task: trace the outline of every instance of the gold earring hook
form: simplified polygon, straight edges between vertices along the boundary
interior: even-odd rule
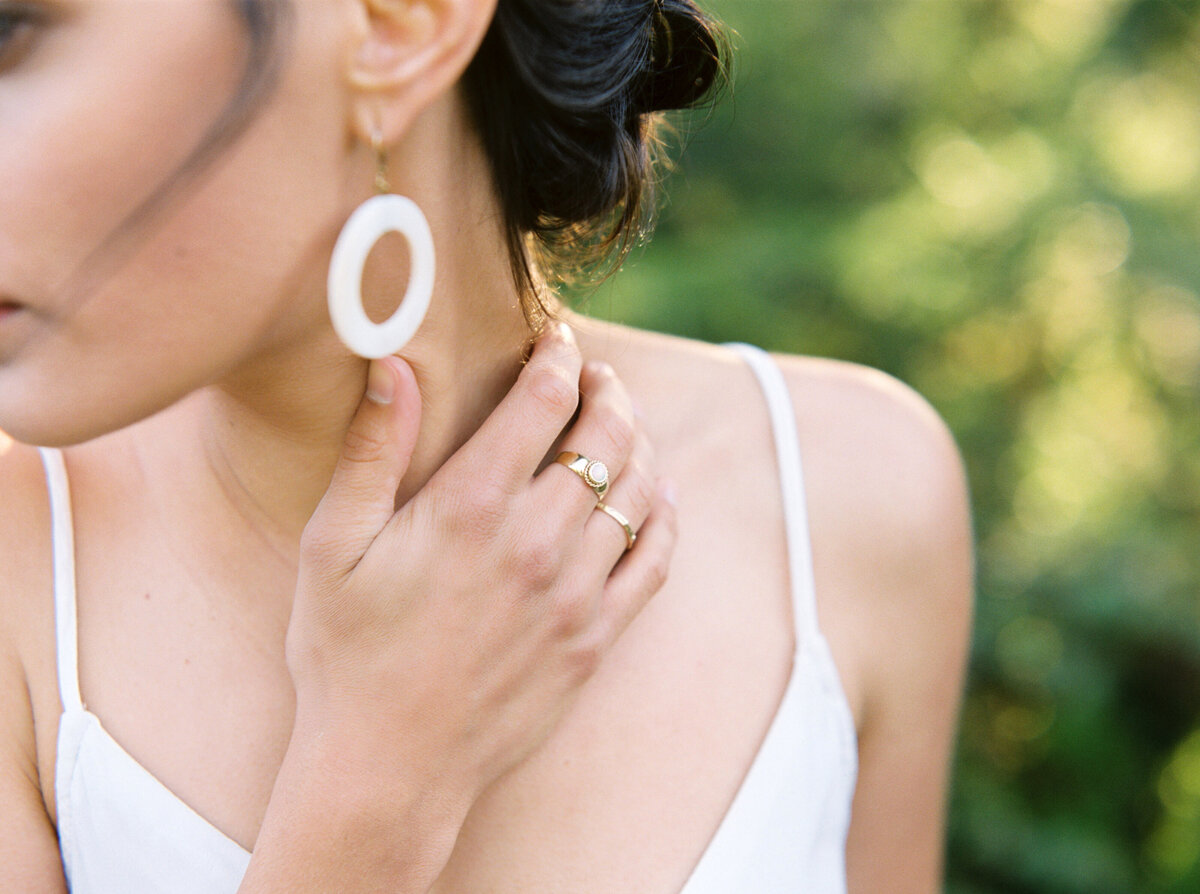
[[[391,192],[387,174],[387,152],[379,125],[373,127],[371,135],[371,145],[375,155],[375,173],[374,184],[378,194],[387,194]]]

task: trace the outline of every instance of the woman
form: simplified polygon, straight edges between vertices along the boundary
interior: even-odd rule
[[[0,890],[181,891],[931,891],[937,886],[945,779],[969,623],[970,531],[960,461],[944,426],[918,397],[879,373],[835,362],[737,352],[594,322],[555,307],[542,283],[571,248],[626,240],[649,191],[650,114],[699,100],[716,76],[714,26],[683,0],[337,0],[0,0],[0,427],[13,437],[0,460],[0,650]],[[351,212],[386,192],[384,222],[357,235]],[[409,332],[368,345],[384,318],[399,304]],[[409,237],[380,242],[364,274],[357,265],[387,226]]]

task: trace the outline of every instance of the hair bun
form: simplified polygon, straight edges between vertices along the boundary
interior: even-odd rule
[[[504,213],[511,256],[519,283],[529,287],[531,263],[553,274],[594,265],[616,248],[618,257],[641,234],[653,208],[656,122],[650,113],[693,106],[701,101],[721,76],[724,45],[719,27],[689,0],[499,0],[494,20],[464,79],[474,122],[486,148]]]
[[[689,0],[651,0],[654,10],[649,65],[643,83],[638,105],[642,113],[688,108],[700,103],[712,88],[722,71],[722,42],[715,23]]]

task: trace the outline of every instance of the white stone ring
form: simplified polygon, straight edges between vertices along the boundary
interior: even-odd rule
[[[594,492],[598,500],[602,500],[608,490],[610,482],[607,466],[602,462],[589,459],[581,454],[570,451],[563,451],[556,457],[555,462],[562,464],[577,474]]]

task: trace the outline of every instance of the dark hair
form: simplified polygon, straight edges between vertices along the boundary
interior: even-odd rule
[[[561,279],[608,261],[612,270],[648,227],[654,206],[655,164],[662,111],[695,106],[708,96],[723,74],[726,45],[716,24],[689,0],[499,0],[494,20],[463,80],[468,102],[490,160],[505,219],[509,252],[514,274],[526,303],[526,314],[534,323],[544,310],[537,293],[535,271]]]

